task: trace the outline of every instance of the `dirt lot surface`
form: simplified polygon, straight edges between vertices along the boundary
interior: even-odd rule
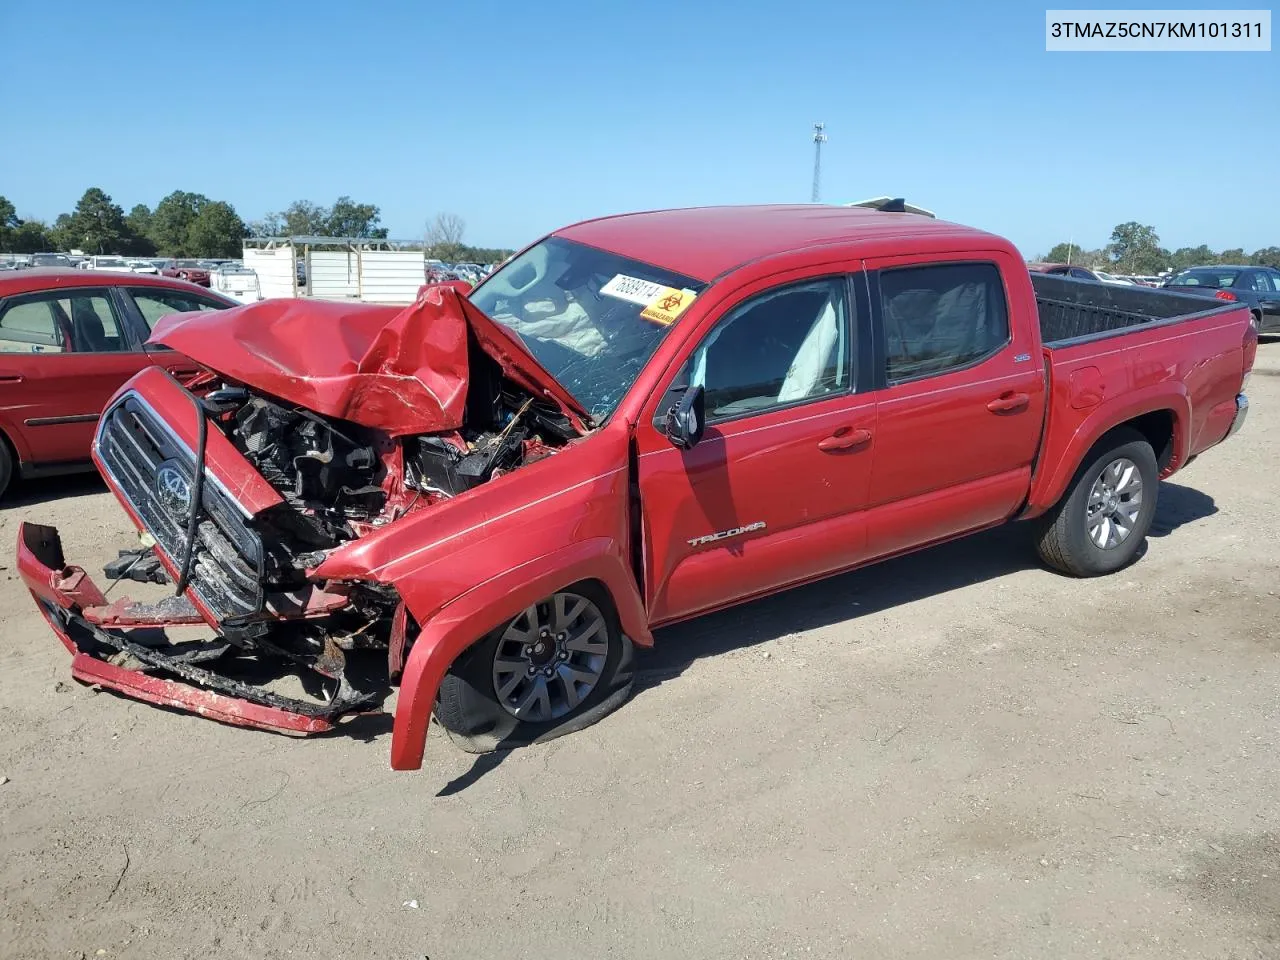
[[[11,562],[0,556],[0,778],[0,958],[255,958],[722,957],[1067,958],[1280,957],[1280,499],[1280,342],[1262,346],[1246,430],[1163,485],[1150,549],[1135,567],[1102,580],[1072,581],[1038,567],[1023,528],[1007,528],[659,633],[659,650],[642,658],[640,690],[626,707],[582,734],[477,761],[433,731],[422,772],[399,775],[388,770],[389,725],[370,723],[306,742],[233,728],[90,691],[70,680],[67,657],[22,591]],[[0,513],[5,555],[23,517],[58,523],[70,557],[94,571],[128,541],[131,525],[94,479],[30,485]]]

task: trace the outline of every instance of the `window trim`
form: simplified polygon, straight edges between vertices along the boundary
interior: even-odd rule
[[[706,329],[683,359],[677,364],[671,377],[659,390],[652,425],[661,433],[665,425],[667,406],[663,402],[674,389],[680,374],[705,343],[728,317],[760,298],[790,288],[826,283],[838,288],[845,305],[845,362],[849,373],[848,382],[843,388],[822,395],[802,398],[720,418],[707,417],[705,425],[717,427],[750,418],[798,408],[827,400],[846,398],[864,390],[860,389],[862,379],[855,342],[862,348],[862,325],[857,320],[867,306],[861,300],[852,279],[857,274],[844,270],[793,279],[761,289],[727,306]]]
[[[56,353],[34,352],[30,355],[49,356],[114,356],[137,352],[140,348],[128,318],[113,295],[114,288],[110,286],[86,286],[69,285],[25,292],[0,299],[0,318],[14,306],[24,303],[42,301],[46,303],[75,296],[98,297],[105,300],[108,304],[120,338],[126,346],[122,349],[110,351],[62,350]]]
[[[886,389],[968,370],[983,364],[1011,346],[1013,342],[1013,325],[1009,297],[1004,274],[999,263],[994,260],[974,259],[957,260],[933,260],[874,269],[868,272],[868,278],[871,288],[871,305],[874,334],[879,349],[880,359],[878,375],[882,388]],[[994,270],[999,281],[999,288],[1004,301],[1006,320],[1006,336],[1004,341],[985,353],[962,364],[935,371],[931,371],[904,378],[890,379],[888,373],[887,333],[884,320],[883,301],[880,280],[882,274],[904,271],[956,266],[987,266]]]

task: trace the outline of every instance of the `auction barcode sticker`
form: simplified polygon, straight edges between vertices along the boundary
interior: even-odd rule
[[[644,306],[647,306],[664,293],[668,288],[662,285],[630,276],[618,274],[601,287],[601,293]]]
[[[1206,51],[1233,52],[1267,52],[1272,50],[1271,10],[1046,10],[1046,51],[1140,52],[1151,51],[1195,52]]]

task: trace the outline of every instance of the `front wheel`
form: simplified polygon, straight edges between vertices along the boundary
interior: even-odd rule
[[[1092,577],[1117,571],[1133,561],[1145,542],[1155,511],[1158,488],[1158,470],[1154,452],[1145,438],[1132,429],[1115,430],[1076,475],[1073,484],[1060,501],[1038,521],[1037,551],[1049,566],[1077,577]]]
[[[471,752],[482,752],[551,739],[594,723],[626,700],[632,685],[632,645],[621,631],[610,596],[595,583],[580,583],[534,604],[464,652],[452,666],[440,687],[435,716],[456,743]]]

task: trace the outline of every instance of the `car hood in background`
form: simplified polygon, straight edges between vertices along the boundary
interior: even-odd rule
[[[587,413],[523,348],[510,334],[449,287],[430,287],[408,308],[297,299],[267,300],[228,310],[166,315],[157,323],[150,342],[162,344],[233,380],[315,412],[384,431],[395,436],[452,430],[462,426],[468,380],[468,329],[508,377],[538,397],[552,398],[571,418],[581,421]]]

